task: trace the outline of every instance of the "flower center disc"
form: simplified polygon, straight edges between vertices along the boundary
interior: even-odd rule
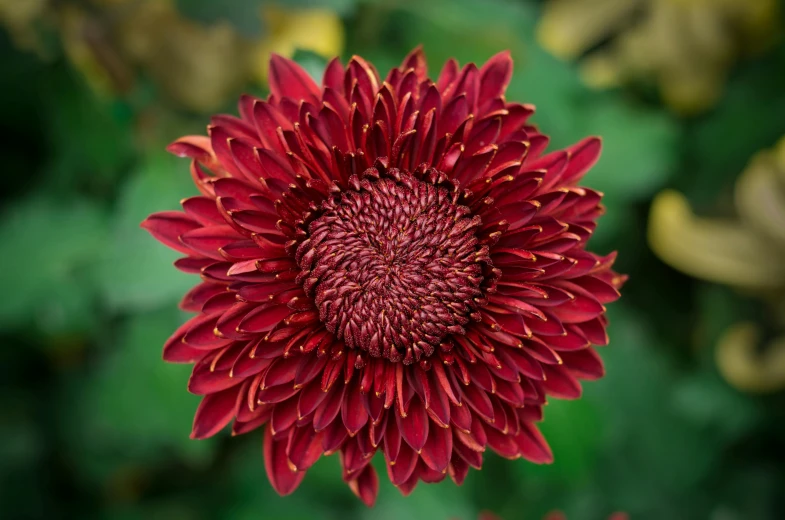
[[[448,334],[461,334],[478,306],[474,299],[481,297],[482,269],[477,260],[478,241],[474,233],[481,223],[480,216],[471,216],[467,207],[456,204],[456,194],[441,186],[421,181],[404,172],[398,172],[397,178],[363,179],[357,191],[346,191],[324,203],[322,216],[310,223],[308,250],[301,256],[300,265],[304,270],[310,268],[305,286],[314,296],[324,326],[349,347],[368,351],[370,355],[408,364],[430,355]]]

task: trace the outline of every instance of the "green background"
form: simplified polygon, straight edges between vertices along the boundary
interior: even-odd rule
[[[472,471],[464,484],[421,485],[405,499],[383,477],[377,507],[368,511],[341,481],[337,455],[319,461],[294,496],[279,498],[264,476],[259,432],[232,439],[226,432],[203,442],[187,438],[198,399],[185,390],[190,367],[162,363],[160,350],[165,338],[187,317],[175,308],[178,299],[196,280],[171,267],[177,255],[153,241],[138,225],[149,212],[176,208],[179,200],[194,193],[186,162],[163,154],[164,145],[184,133],[203,133],[208,117],[176,108],[142,75],[131,93],[121,96],[97,95],[57,49],[46,60],[16,48],[0,30],[0,146],[3,159],[0,226],[0,518],[225,519],[289,518],[410,520],[475,519],[480,510],[491,510],[508,520],[538,519],[549,510],[562,509],[573,520],[596,520],[614,511],[628,511],[634,520],[759,520],[785,518],[785,395],[751,396],[736,391],[716,373],[712,348],[720,332],[739,319],[759,317],[758,303],[723,287],[693,280],[662,264],[646,246],[645,232],[650,200],[664,186],[684,192],[700,210],[717,210],[730,200],[734,180],[755,151],[772,146],[785,131],[785,43],[734,68],[720,104],[703,116],[686,119],[673,116],[647,88],[597,92],[582,87],[574,66],[551,57],[533,41],[540,3],[528,1],[306,2],[335,8],[345,22],[346,56],[361,54],[384,72],[422,42],[433,72],[449,57],[480,62],[502,49],[511,49],[516,69],[506,98],[538,105],[534,121],[561,147],[592,133],[604,136],[604,156],[584,182],[606,194],[607,211],[590,246],[597,253],[619,250],[618,270],[631,276],[620,301],[609,308],[611,345],[601,349],[608,376],[586,385],[583,400],[550,402],[542,426],[557,459],[550,467],[487,456],[483,471]],[[236,0],[222,4],[192,3],[188,16],[225,18],[244,31],[265,31],[246,21],[259,2]],[[296,58],[317,71],[324,61],[302,52]],[[263,90],[248,84],[245,90],[263,95]],[[234,102],[223,110],[234,114]]]

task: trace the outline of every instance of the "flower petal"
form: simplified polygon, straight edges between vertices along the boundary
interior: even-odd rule
[[[420,453],[428,438],[429,426],[429,421],[427,413],[423,403],[419,398],[415,397],[410,404],[406,416],[396,415],[401,435],[406,442],[415,452]]]
[[[348,482],[350,488],[354,494],[360,498],[367,507],[373,507],[375,503],[379,488],[379,483],[377,474],[373,466],[369,464],[360,472],[356,478]]]
[[[235,387],[205,396],[202,400],[196,412],[194,420],[191,438],[196,439],[204,439],[213,436],[228,424],[234,416],[239,387]]]
[[[290,466],[287,458],[286,449],[288,442],[288,438],[284,438],[279,440],[274,439],[273,433],[268,426],[264,436],[264,441],[263,445],[265,469],[269,480],[275,490],[279,495],[284,496],[291,494],[299,485],[304,477],[305,473],[294,471]]]
[[[296,100],[301,100],[312,103],[318,103],[320,96],[320,89],[310,76],[295,62],[274,53],[270,57],[269,74],[270,89],[273,95],[278,98],[290,98]]]

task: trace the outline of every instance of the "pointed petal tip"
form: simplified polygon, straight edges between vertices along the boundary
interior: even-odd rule
[[[304,477],[305,472],[300,472],[292,471],[289,465],[285,451],[286,449],[287,440],[274,440],[269,424],[265,433],[263,442],[264,462],[266,472],[271,485],[276,492],[281,496],[286,496],[294,492],[302,481]]]
[[[512,55],[511,51],[509,49],[505,49],[490,57],[488,61],[494,61],[492,60],[500,61],[504,61],[513,62]]]
[[[211,157],[212,153],[212,147],[208,137],[199,135],[186,135],[175,140],[166,147],[167,152],[178,157],[187,157],[201,161],[205,161]]]
[[[369,508],[373,507],[377,498],[379,489],[379,482],[377,474],[373,466],[369,464],[361,471],[357,478],[348,482],[348,484],[353,493]]]
[[[167,152],[180,157],[183,157],[184,155],[181,151],[180,145],[181,144],[176,141],[175,141],[166,146],[166,150]]]
[[[301,66],[294,61],[290,59],[273,52],[270,54],[269,67],[269,84],[271,93],[279,99],[286,97],[296,100],[305,100],[314,103],[316,103],[320,96],[320,89],[313,80]]]
[[[603,137],[599,135],[594,135],[586,137],[585,137],[582,142],[584,146],[590,144],[598,146],[602,146],[604,142]]]
[[[208,438],[216,434],[226,426],[234,416],[234,412],[237,395],[237,388],[230,388],[219,392],[207,395],[203,398],[195,414],[192,430],[190,438],[199,440]]]
[[[424,45],[421,43],[419,43],[410,51],[407,54],[403,62],[405,65],[412,57],[424,58]]]

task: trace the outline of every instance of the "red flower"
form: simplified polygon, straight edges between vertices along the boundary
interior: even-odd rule
[[[487,446],[504,457],[550,463],[553,454],[537,428],[547,396],[576,399],[582,391],[578,380],[601,378],[604,366],[591,345],[606,345],[604,304],[617,299],[623,278],[611,271],[614,255],[599,257],[583,249],[602,211],[601,194],[575,185],[598,158],[601,141],[591,137],[569,148],[543,155],[549,139],[527,122],[534,107],[506,102],[504,92],[513,68],[508,52],[497,55],[480,68],[448,61],[436,82],[428,80],[423,53],[418,48],[382,81],[373,66],[356,56],[345,67],[336,59],[327,66],[321,88],[295,63],[274,55],[270,67],[271,94],[266,102],[246,95],[239,102],[240,117],[214,116],[207,137],[184,137],[169,146],[170,152],[191,158],[191,174],[202,195],[182,201],[185,212],[154,213],[142,225],[161,242],[187,255],[174,264],[182,271],[199,274],[203,280],[182,301],[182,309],[200,313],[177,330],[164,346],[164,360],[195,364],[188,390],[205,396],[196,413],[192,437],[205,439],[232,422],[234,435],[265,426],[264,460],[273,487],[283,496],[295,490],[307,470],[321,455],[340,452],[344,479],[365,504],[373,505],[378,489],[377,475],[369,462],[379,448],[383,451],[390,480],[406,495],[421,481],[437,482],[448,474],[460,485],[471,466],[479,469]]]

